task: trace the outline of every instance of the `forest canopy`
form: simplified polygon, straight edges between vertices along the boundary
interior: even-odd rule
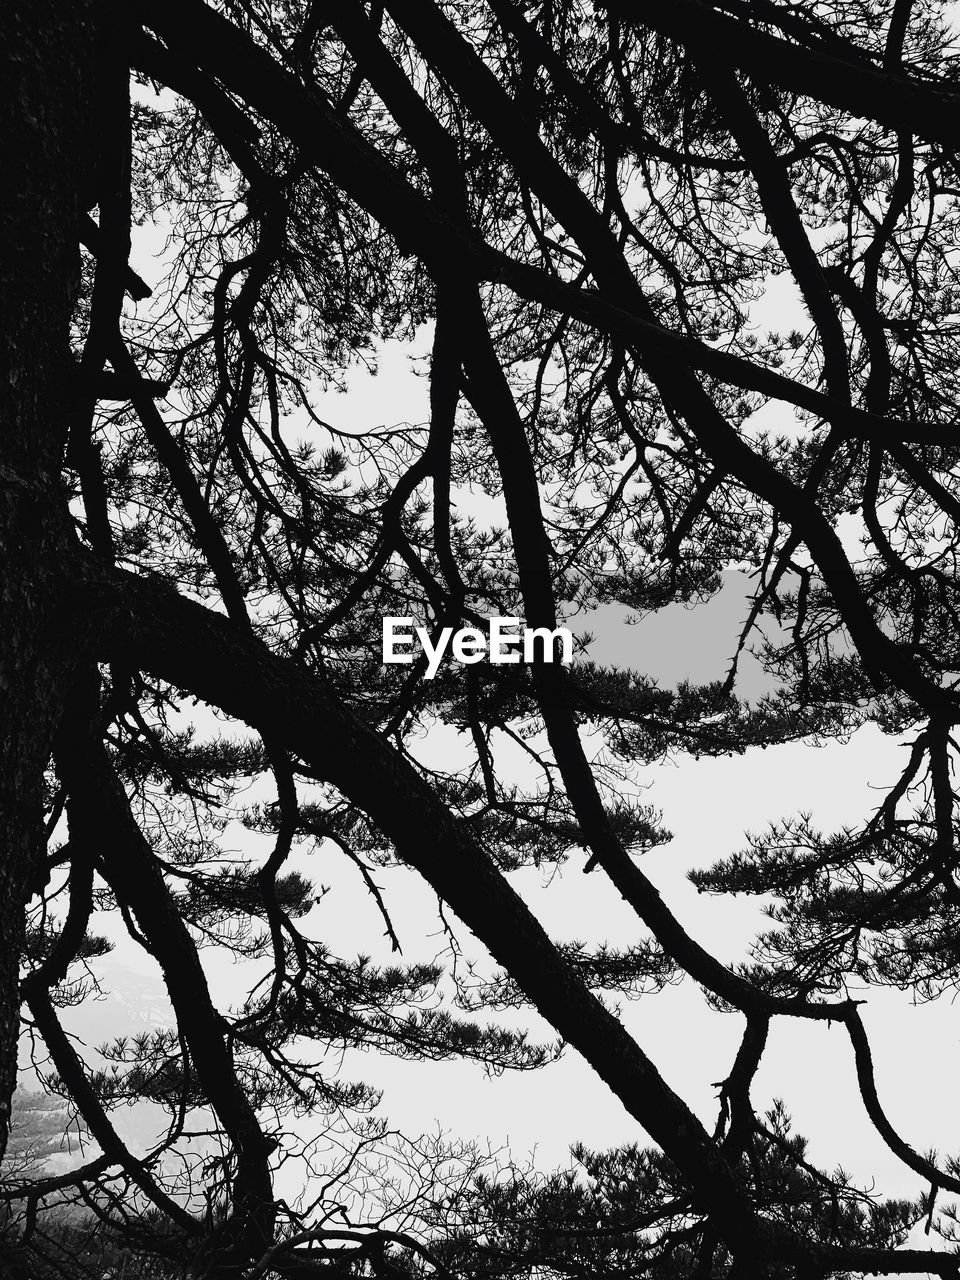
[[[7,1],[1,13],[3,156],[0,354],[0,1112],[2,1268],[14,1277],[94,1276],[787,1277],[956,1273],[957,1158],[920,1152],[890,1119],[859,1005],[881,986],[927,1001],[954,992],[960,975],[955,726],[960,722],[958,581],[960,72],[953,6],[934,0],[337,0]],[[670,838],[641,792],[645,770],[666,759],[749,755],[753,748],[843,741],[868,724],[903,743],[900,776],[853,825],[823,833],[797,809],[738,849],[709,848],[691,878],[705,894],[752,896],[771,916],[744,964],[702,946],[646,872],[642,855]],[[579,1174],[486,1165],[474,1147],[395,1134],[379,1116],[377,1089],[336,1071],[337,1054],[358,1048],[415,1061],[472,1061],[492,1072],[547,1069],[563,1046],[623,1105],[625,1144],[608,1152],[576,1148]],[[542,650],[518,663],[383,664],[382,619],[408,617],[430,635],[507,616],[546,630],[610,605],[641,615],[714,597],[731,569],[750,580],[744,623],[724,679],[663,688],[644,668],[549,662]],[[841,1028],[865,1118],[917,1185],[912,1201],[815,1164],[783,1105],[750,1096],[772,1020]],[[619,1005],[685,980],[741,1034],[708,1126],[654,1064],[658,1047],[627,1030]],[[95,1000],[118,929],[163,976],[170,1024],[90,1046],[66,1025]],[[636,915],[633,943],[550,936],[518,889],[520,872],[587,872]],[[399,422],[386,387],[376,427],[356,431],[323,407],[353,371],[426,342],[424,420]],[[312,908],[346,876],[360,877],[394,954],[386,964],[329,949]],[[445,944],[431,963],[403,956],[383,871],[404,866],[434,894]],[[226,1004],[210,980],[210,953],[232,955],[246,988]],[[147,1104],[158,1121],[151,1147],[122,1137],[124,1111]],[[763,662],[770,692],[746,700],[738,670],[751,651]],[[84,1148],[80,1162],[50,1152],[58,1107]],[[318,1116],[340,1145],[335,1159],[302,1137]],[[437,728],[456,734],[462,754],[420,750]],[[491,962],[481,973],[456,962],[470,935]],[[535,1010],[556,1039],[528,1035],[522,1013]],[[323,847],[325,878],[312,879],[304,853]],[[505,765],[505,744],[528,765],[520,781]]]

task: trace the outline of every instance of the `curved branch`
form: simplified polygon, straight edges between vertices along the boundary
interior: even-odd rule
[[[792,194],[787,168],[777,155],[749,98],[733,72],[716,59],[716,50],[702,39],[698,27],[688,30],[685,42],[691,49],[697,65],[756,183],[762,208],[772,231],[788,263],[818,332],[823,352],[825,382],[828,393],[841,405],[850,402],[850,391],[846,340],[819,261],[811,245]]]
[[[960,1192],[960,1179],[942,1171],[911,1148],[894,1129],[882,1108],[876,1088],[871,1050],[864,1026],[857,1010],[853,1008],[847,1013],[844,1020],[854,1051],[859,1086],[866,1110],[876,1129],[887,1145],[902,1162],[932,1184],[946,1190]]]
[[[272,1226],[273,1200],[268,1161],[270,1146],[237,1076],[223,1033],[223,1022],[212,1002],[196,947],[170,894],[153,852],[129,808],[129,803],[106,752],[96,721],[96,672],[86,674],[71,695],[69,716],[56,748],[57,769],[69,789],[68,816],[80,839],[99,850],[101,872],[122,905],[132,912],[150,950],[162,968],[164,980],[195,1067],[198,1080],[237,1153],[237,1171],[233,1193],[235,1224],[241,1234],[252,1234],[251,1248],[258,1240],[268,1239]],[[129,661],[140,667],[139,660],[128,654]]]
[[[80,1060],[58,1019],[47,991],[38,984],[28,990],[27,1003],[58,1072],[66,1085],[88,1128],[110,1162],[119,1164],[150,1200],[172,1221],[193,1236],[201,1232],[200,1224],[180,1205],[164,1192],[142,1162],[131,1154],[115,1130],[87,1078]]]

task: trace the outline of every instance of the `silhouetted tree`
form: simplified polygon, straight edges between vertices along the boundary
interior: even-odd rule
[[[933,1197],[960,1189],[960,1166],[918,1155],[885,1116],[851,979],[935,996],[959,977],[953,726],[960,720],[957,586],[958,85],[948,6],[935,0],[633,0],[457,0],[109,3],[8,0],[2,12],[3,317],[0,321],[0,1106],[6,1120],[15,1077],[19,997],[44,1077],[74,1108],[100,1152],[75,1171],[14,1188],[6,1234],[19,1272],[88,1274],[95,1264],[179,1275],[818,1275],[957,1272],[956,1254],[901,1247],[924,1218],[952,1237]],[[617,1096],[656,1147],[580,1154],[581,1177],[488,1172],[449,1195],[438,1163],[418,1183],[410,1231],[323,1202],[301,1213],[277,1198],[272,1180],[297,1115],[323,1113],[352,1132],[359,1153],[374,1092],[304,1062],[303,1041],[428,1058],[472,1057],[494,1070],[542,1066],[555,1052],[476,1015],[532,1005]],[[860,828],[827,836],[792,818],[695,879],[702,890],[772,895],[779,929],[758,939],[754,964],[732,969],[693,940],[632,856],[669,838],[621,782],[630,770],[671,753],[730,753],[798,738],[843,736],[865,722],[913,736],[904,775]],[[726,681],[667,693],[642,675],[547,663],[383,667],[381,618],[407,614],[431,631],[511,615],[551,632],[567,611],[613,600],[642,610],[710,596],[730,565],[752,573],[756,591]],[[771,1018],[842,1023],[867,1114],[886,1143],[929,1188],[915,1203],[888,1202],[810,1164],[781,1107],[758,1117],[749,1099]],[[373,868],[394,862],[416,870],[500,966],[476,981],[444,963],[383,966],[332,955],[302,922],[318,891],[290,861],[303,841],[328,841],[365,880],[397,941]],[[649,993],[686,974],[745,1027],[710,1133],[597,993]],[[162,970],[176,1025],[117,1041],[84,1062],[60,1015],[89,996],[106,943],[94,929],[98,912],[114,912]],[[635,911],[644,931],[630,950],[549,939],[508,879],[514,869],[579,853]],[[430,419],[353,435],[319,416],[316,391],[429,324]],[[215,1005],[198,952],[209,941],[259,965],[262,981],[236,1010]],[[737,698],[737,661],[767,612],[784,636],[763,653],[780,691],[749,708]],[[130,1150],[113,1123],[115,1108],[146,1099],[165,1111],[166,1134],[151,1151]],[[270,778],[270,800],[242,813],[269,852],[236,855],[223,833],[240,786]],[[467,768],[425,767],[413,747],[425,725],[457,728],[473,749]],[[183,726],[191,698],[254,731],[243,740],[196,735]],[[497,734],[528,752],[539,780],[524,789],[501,774]],[[85,1240],[44,1230],[44,1205],[83,1205]],[[784,330],[760,331],[756,311],[776,287],[796,314]],[[503,498],[506,528],[484,525],[464,498],[471,486]],[[147,226],[166,237],[158,258],[130,265],[131,237]],[[602,763],[587,752],[584,726],[607,742]],[[190,1148],[196,1115],[212,1147]]]

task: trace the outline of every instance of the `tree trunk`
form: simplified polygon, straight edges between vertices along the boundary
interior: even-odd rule
[[[0,9],[0,162],[4,193],[0,200],[0,646],[0,1156],[5,1149],[16,1066],[19,1011],[18,966],[22,947],[25,901],[43,884],[43,779],[70,662],[66,605],[73,545],[59,474],[70,410],[72,367],[68,328],[79,276],[77,233],[84,148],[90,135],[88,110],[95,9],[94,0],[5,0]]]

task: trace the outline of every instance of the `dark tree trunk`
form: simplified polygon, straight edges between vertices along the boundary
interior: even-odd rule
[[[25,902],[42,884],[43,777],[70,664],[70,627],[65,609],[70,571],[71,540],[59,474],[70,411],[69,323],[78,281],[77,230],[85,146],[89,137],[88,84],[91,78],[95,8],[93,0],[6,0],[0,7],[0,318],[0,1155],[5,1147],[15,1072],[19,1008],[18,980]]]

